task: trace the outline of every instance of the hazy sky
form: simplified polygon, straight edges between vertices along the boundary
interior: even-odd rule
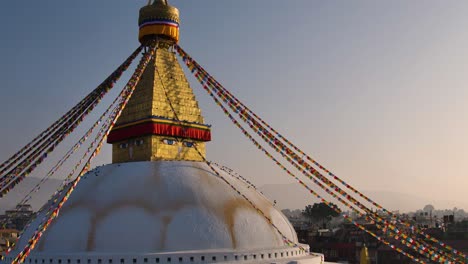
[[[468,16],[468,1],[380,1],[240,0],[234,1],[204,0],[194,1],[172,0],[172,4],[180,9],[182,22],[180,45],[222,83],[257,113],[308,153],[358,189],[370,192],[399,192],[422,197],[439,208],[447,206],[468,207],[468,118]],[[0,78],[1,82],[0,111],[0,160],[4,160],[44,129],[93,89],[137,47],[137,11],[148,1],[122,0],[90,0],[70,1],[48,0],[44,1],[3,1],[0,5]],[[252,146],[224,116],[199,86],[192,82],[207,123],[213,124],[213,142],[208,144],[208,158],[231,167],[259,185],[291,182],[279,169]],[[99,158],[100,163],[110,163],[110,149],[106,148]],[[380,201],[384,204],[393,198],[389,196]]]

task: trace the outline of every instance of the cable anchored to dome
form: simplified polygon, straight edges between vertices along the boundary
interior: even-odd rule
[[[206,71],[177,45],[176,49],[191,71],[204,88],[229,117],[242,131],[249,139],[254,140],[240,125],[232,116],[222,103],[226,104],[231,110],[271,147],[296,168],[326,192],[354,211],[365,217],[369,221],[374,224],[380,229],[387,230],[390,238],[395,240],[417,253],[427,257],[433,261],[454,263],[465,257],[457,251],[451,251],[450,248],[443,245],[439,248],[426,242],[418,237],[414,236],[384,219],[366,207],[360,202],[310,166],[303,158],[305,153],[302,152],[302,157],[294,153],[291,149],[281,142],[282,137],[275,136],[254,119],[259,116],[249,115],[249,111],[244,105],[217,82]],[[422,261],[416,257],[408,254],[397,247],[390,246],[403,254],[415,260]],[[253,141],[256,146],[263,150],[257,141]],[[299,180],[300,184],[306,187],[305,183]],[[331,188],[329,189],[319,182],[320,181]],[[343,199],[349,200],[351,203],[345,202]],[[215,96],[219,97],[222,102],[215,98]],[[362,212],[356,210],[362,208]],[[263,151],[271,158],[272,156]]]
[[[85,118],[100,102],[104,95],[108,93],[113,88],[114,83],[118,81],[122,74],[129,66],[134,59],[141,51],[141,46],[102,83],[75,106],[47,129],[38,136],[5,162],[2,165],[3,168],[0,174],[0,198],[3,197],[18,184],[24,180],[29,175],[45,160],[46,160],[59,144],[73,132],[81,123]]]
[[[50,207],[47,214],[47,218],[43,220],[25,247],[14,259],[12,263],[23,263],[25,259],[36,245],[39,240],[55,218],[58,216],[60,210],[68,199],[70,195],[74,190],[81,178],[89,169],[90,163],[99,153],[103,144],[105,139],[109,134],[116,121],[129,101],[146,67],[154,54],[155,48],[155,44],[151,44],[148,52],[144,53],[137,68],[125,87],[123,89],[119,96],[119,103],[112,112],[111,116],[101,130],[98,134],[94,142],[97,146],[93,149],[93,145],[87,149],[92,152],[89,154],[85,164],[81,168],[77,178],[65,188],[60,193],[56,195],[57,199]]]

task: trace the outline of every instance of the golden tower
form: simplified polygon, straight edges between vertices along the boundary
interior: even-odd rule
[[[150,42],[157,41],[157,48],[154,59],[148,65],[132,96],[108,137],[107,142],[112,144],[112,162],[116,163],[136,161],[166,160],[179,160],[202,161],[205,156],[205,142],[211,140],[210,126],[204,124],[204,120],[195,97],[173,50],[173,45],[177,43],[179,38],[179,11],[164,0],[156,0],[140,9],[139,24],[139,41],[145,46]]]

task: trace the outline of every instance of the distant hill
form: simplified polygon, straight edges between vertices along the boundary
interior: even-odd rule
[[[455,207],[459,208],[468,209],[468,201],[434,201],[428,198],[419,197],[411,194],[387,191],[362,191],[369,197],[389,210],[399,210],[403,212],[415,211],[424,207],[425,205],[430,204],[434,205],[436,209],[451,209]],[[294,183],[290,184],[272,184],[264,185],[259,188],[260,191],[271,200],[276,200],[278,209],[303,209],[306,205],[315,203],[318,200],[312,196],[307,190],[298,184]],[[316,191],[322,196],[323,192]]]
[[[0,199],[0,214],[3,214],[5,210],[8,210],[14,208],[18,202],[22,200],[22,199],[41,179],[33,177],[28,177],[16,187],[15,187],[14,191],[10,192],[4,197]],[[63,181],[55,179],[50,179],[41,186],[40,191],[34,195],[32,200],[28,203],[32,204],[33,210],[38,210],[50,197],[61,184]]]
[[[392,210],[399,210],[402,212],[415,211],[421,209],[428,204],[432,204],[437,209],[451,209],[455,207],[464,209],[468,212],[468,201],[434,201],[430,199],[416,196],[411,194],[387,191],[364,191],[364,193],[383,206],[387,209]],[[306,205],[318,202],[319,201],[315,198],[302,187],[294,182],[290,184],[270,184],[259,187],[260,191],[273,202],[276,200],[276,207],[280,209],[303,209]],[[5,211],[15,207],[18,202],[24,197],[24,195],[38,183],[40,179],[33,177],[29,177],[16,187],[15,191],[8,193],[5,197],[0,199],[0,215]],[[55,179],[50,179],[42,186],[38,195],[36,194],[30,203],[35,211],[39,209],[51,196],[63,181]],[[317,192],[322,195],[324,192]]]

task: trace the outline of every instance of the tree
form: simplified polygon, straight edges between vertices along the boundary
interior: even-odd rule
[[[329,221],[333,217],[339,216],[339,213],[334,210],[326,204],[324,203],[314,203],[316,204],[306,206],[302,213],[305,217],[309,219],[310,224],[313,220],[317,221],[321,221],[325,226],[325,221]],[[330,206],[336,207],[337,206],[330,202]]]
[[[435,210],[433,209],[435,209],[433,205],[429,204],[429,205],[424,206],[423,211],[426,212],[431,212]]]

